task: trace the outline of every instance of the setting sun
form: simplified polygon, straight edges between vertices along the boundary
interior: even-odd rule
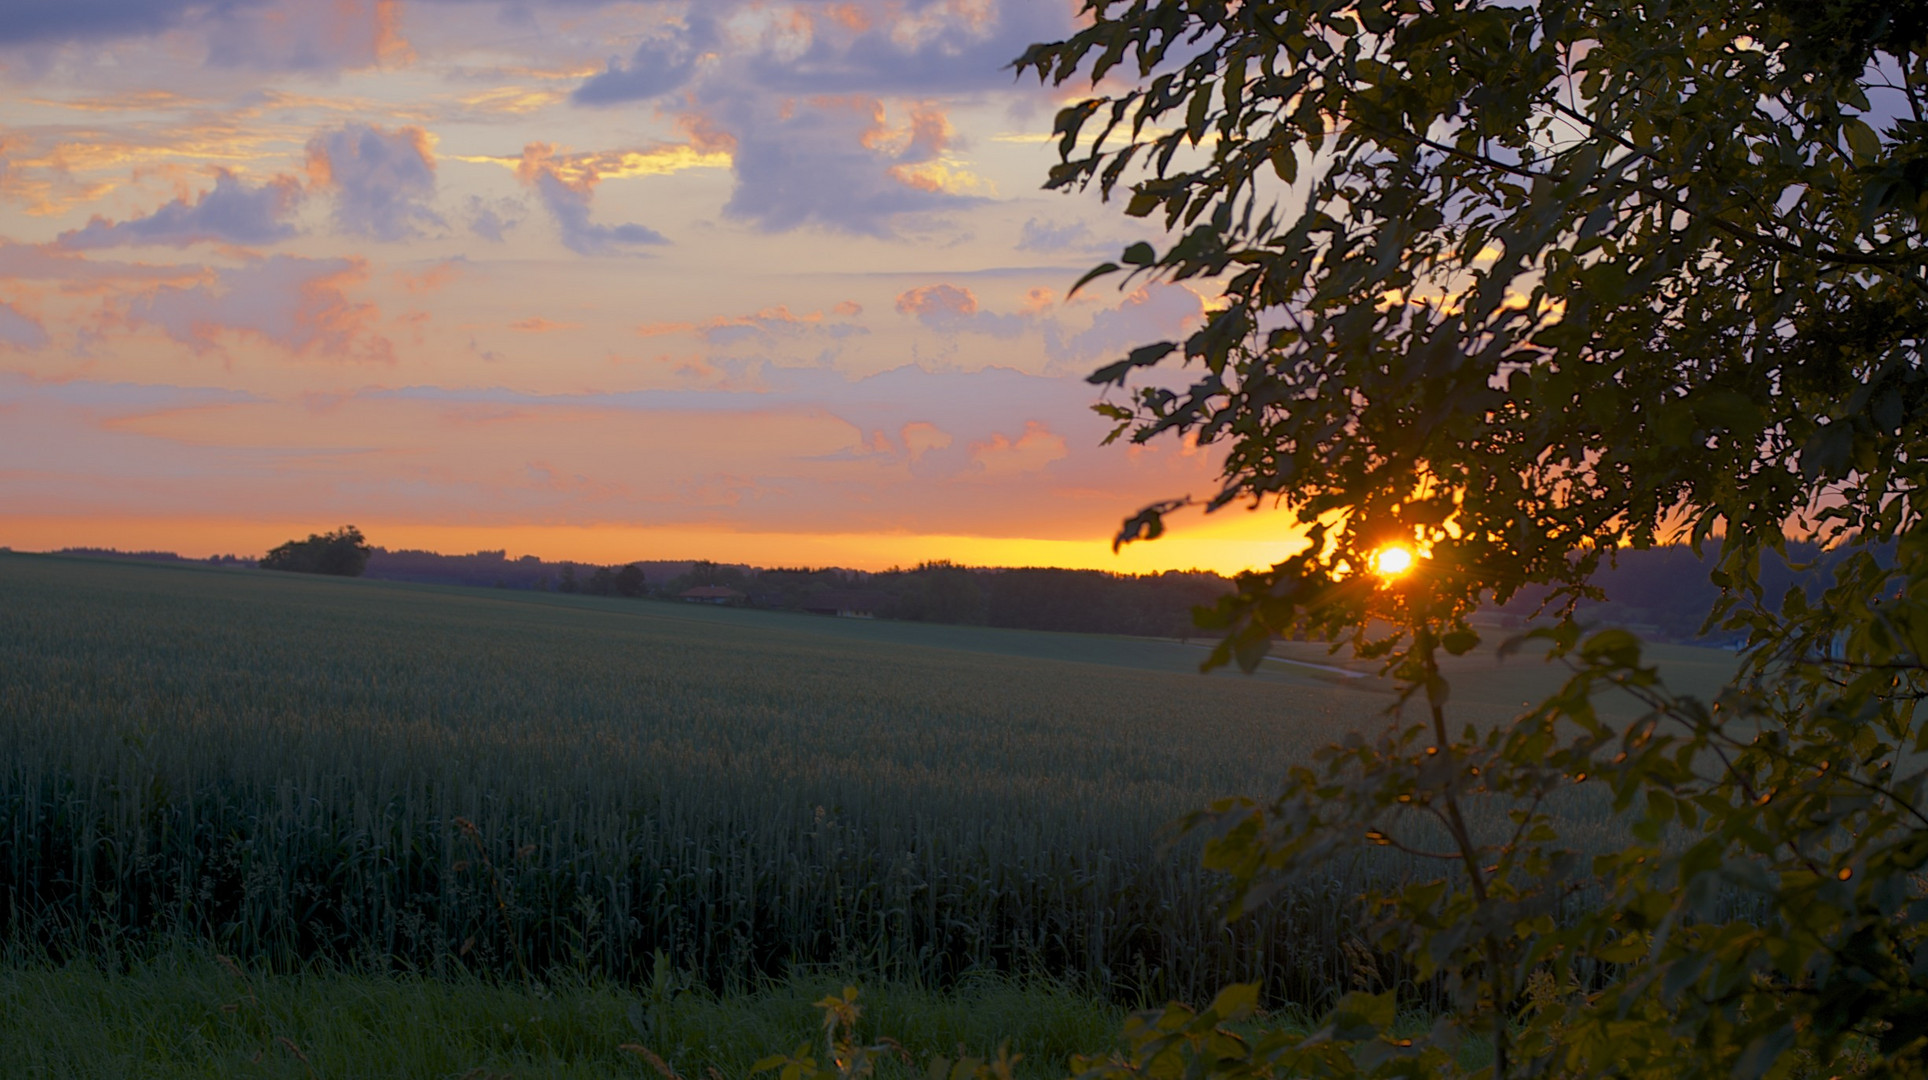
[[[1384,577],[1397,577],[1403,575],[1412,568],[1414,561],[1413,553],[1405,546],[1391,545],[1378,550],[1373,557],[1373,565],[1375,572]]]

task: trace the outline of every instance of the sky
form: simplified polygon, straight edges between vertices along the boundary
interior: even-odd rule
[[[1216,455],[1178,440],[1109,445],[1086,374],[1137,345],[1185,335],[1216,298],[1198,283],[1068,289],[1087,269],[1149,233],[1096,195],[1044,192],[1054,111],[1089,87],[1043,88],[1008,69],[1026,46],[1073,30],[1073,0],[644,0],[10,0],[0,38],[0,544],[24,551],[80,545],[254,555],[288,538],[353,522],[378,545],[604,562],[678,558],[877,569],[943,558],[975,565],[1061,565],[1128,571],[1265,566],[1288,553],[1295,535],[1268,511],[1178,517],[1166,539],[1110,550],[1119,522],[1152,500],[1215,492]]]

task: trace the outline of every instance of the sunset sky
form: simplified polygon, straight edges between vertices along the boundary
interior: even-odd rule
[[[0,544],[27,551],[81,545],[256,554],[284,539],[352,521],[378,545],[606,561],[684,558],[876,568],[943,557],[976,564],[1235,569],[1275,561],[1291,546],[1278,521],[1238,509],[1178,520],[1172,537],[1110,553],[1117,522],[1150,500],[1213,491],[1214,456],[1179,443],[1106,447],[1085,374],[1134,345],[1183,334],[1213,300],[1208,287],[1091,288],[1067,303],[1064,293],[1083,271],[1148,233],[1095,196],[1044,193],[1054,109],[1071,94],[1015,81],[1007,65],[1028,45],[1071,29],[1071,0],[711,0],[616,3],[576,0],[13,0],[0,27]]]

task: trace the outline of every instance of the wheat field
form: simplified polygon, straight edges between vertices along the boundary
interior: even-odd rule
[[[38,955],[134,958],[189,941],[284,970],[322,963],[385,971],[641,978],[658,956],[718,988],[832,964],[940,985],[980,970],[1071,979],[1122,998],[1201,997],[1231,979],[1262,979],[1275,997],[1309,1003],[1345,987],[1358,866],[1306,882],[1273,912],[1228,929],[1218,918],[1212,881],[1163,836],[1170,820],[1220,794],[1266,791],[1280,768],[1351,728],[1378,728],[1391,697],[1372,681],[1281,662],[1257,677],[1196,674],[1196,645],[694,608],[681,605],[314,578],[249,571],[0,554],[0,943]],[[1548,675],[1528,670],[1510,682],[1479,674],[1473,709],[1494,718]]]

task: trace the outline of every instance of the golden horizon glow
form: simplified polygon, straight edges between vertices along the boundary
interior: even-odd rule
[[[113,548],[125,551],[169,551],[193,559],[228,553],[254,558],[283,541],[352,522],[375,544],[389,550],[428,550],[452,556],[502,549],[512,558],[533,554],[549,562],[572,561],[595,565],[700,559],[763,567],[786,565],[832,566],[872,572],[945,560],[968,566],[1084,569],[1131,575],[1200,569],[1228,576],[1273,565],[1303,547],[1303,535],[1262,514],[1207,519],[1156,540],[1129,544],[1114,555],[1108,534],[1085,537],[979,536],[935,533],[738,531],[716,526],[673,526],[427,523],[363,518],[355,521],[286,521],[208,518],[99,518],[0,516],[0,546],[21,552],[48,552],[71,547]]]

